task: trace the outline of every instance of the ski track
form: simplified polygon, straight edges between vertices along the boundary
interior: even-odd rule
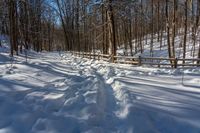
[[[185,80],[183,85],[181,81],[182,77],[179,71],[169,75],[163,70],[149,69],[138,67],[133,68],[128,66],[116,67],[112,64],[79,58],[74,57],[69,54],[58,55],[58,53],[53,53],[49,54],[45,53],[34,57],[29,58],[28,62],[15,60],[12,67],[6,62],[0,63],[0,133],[47,133],[80,133],[78,132],[90,133],[175,133],[179,132],[184,133],[200,133],[200,89],[197,80],[194,85],[192,78],[198,79],[200,75],[198,72],[193,75],[185,75]],[[2,58],[6,61],[6,54]]]

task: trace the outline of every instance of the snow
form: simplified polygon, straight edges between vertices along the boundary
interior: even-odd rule
[[[162,47],[160,47],[160,42],[162,41],[158,41],[158,34],[154,34],[153,43],[153,57],[163,57],[167,58],[168,56],[167,36],[167,34],[164,30],[163,34],[162,45]],[[198,56],[198,50],[200,45],[199,41],[196,42],[196,44],[195,48],[194,49],[193,43],[192,36],[192,29],[189,29],[188,33],[187,33],[186,52],[186,58],[190,59],[193,58],[197,58]],[[144,50],[141,54],[139,47],[136,53],[134,53],[136,51],[133,49],[133,52],[135,57],[140,57],[138,56],[145,57],[151,57],[150,45],[151,43],[151,34],[147,34],[142,41],[143,49]],[[180,45],[183,45],[184,35],[179,35],[175,37],[175,57],[178,58],[182,59],[183,55],[183,47]],[[131,51],[129,45],[127,45],[127,50],[126,52],[124,44],[119,47],[118,46],[117,53],[119,55],[131,55]],[[132,40],[132,46],[139,45],[135,43],[138,41],[136,40]],[[197,38],[195,39],[200,40],[199,35],[199,33],[197,33]],[[185,29],[180,29],[181,32],[185,31],[183,30]],[[193,51],[194,52],[194,56],[193,53]],[[147,41],[146,39],[147,37]],[[195,53],[194,50],[195,49]]]
[[[89,60],[75,57],[68,53],[56,53],[58,52],[47,53],[47,52],[36,54],[30,51],[28,61],[22,56],[15,57],[11,60],[7,52],[5,52],[4,48],[0,48],[0,129],[0,133],[68,133],[136,133],[175,133],[179,132],[184,133],[200,133],[200,127],[200,68],[180,68],[178,69],[164,68],[138,67],[129,65],[118,65],[101,61]]]

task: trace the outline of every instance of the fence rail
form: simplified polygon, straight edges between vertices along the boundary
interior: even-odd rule
[[[196,66],[200,67],[200,58],[190,59],[171,58],[157,57],[140,57],[122,56],[115,56],[104,54],[84,52],[72,52],[73,55],[85,58],[91,59],[102,60],[115,63],[125,64],[140,65],[138,66],[144,65],[148,65],[160,67],[165,66],[165,67],[167,66],[171,67],[176,68],[180,66],[189,67]],[[186,63],[183,63],[184,62]]]

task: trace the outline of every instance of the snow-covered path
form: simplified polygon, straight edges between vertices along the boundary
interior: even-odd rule
[[[185,74],[183,84],[182,83],[182,74],[183,70],[179,69],[175,70],[167,69],[156,69],[144,67],[135,67],[126,65],[116,66],[107,63],[73,57],[69,54],[47,53],[43,53],[37,56],[33,54],[26,64],[25,59],[18,57],[11,67],[8,55],[3,52],[0,56],[0,133],[76,133],[82,132],[93,133],[108,133],[112,132],[123,133],[175,133],[179,132],[184,133],[200,133],[200,69],[190,69],[184,70]]]

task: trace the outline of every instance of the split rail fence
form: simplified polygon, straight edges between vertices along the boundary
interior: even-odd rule
[[[159,67],[171,67],[176,68],[180,66],[185,67],[191,67],[196,66],[200,67],[200,58],[194,59],[188,59],[172,58],[154,57],[141,57],[123,56],[115,56],[104,54],[95,53],[83,52],[72,52],[73,55],[81,57],[90,59],[101,60],[115,63],[126,64],[139,65],[137,66],[148,65]]]

